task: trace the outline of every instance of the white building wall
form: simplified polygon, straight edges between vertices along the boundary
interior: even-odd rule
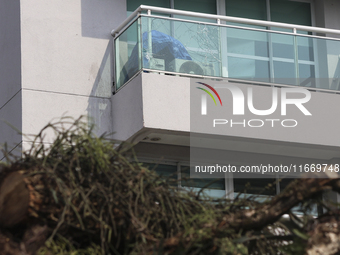
[[[52,0],[47,1],[41,0],[21,0],[21,40],[22,58],[23,120],[22,129],[23,133],[36,133],[53,118],[57,118],[63,115],[77,118],[83,114],[93,118],[97,126],[97,133],[111,132],[112,123],[111,110],[112,81],[113,73],[112,38],[109,32],[126,18],[126,1],[110,0],[72,0],[68,1]]]
[[[98,127],[97,132],[125,132],[124,137],[129,135],[127,131],[133,129],[132,134],[144,127],[157,127],[161,129],[188,130],[187,118],[189,107],[184,111],[180,111],[178,102],[188,102],[188,98],[184,98],[183,88],[174,89],[179,83],[165,85],[165,98],[154,101],[150,99],[157,95],[158,84],[162,82],[164,76],[157,76],[158,82],[150,82],[145,78],[145,92],[142,98],[142,104],[147,113],[130,127],[117,123],[116,115],[111,113],[125,105],[118,102],[118,93],[112,100],[111,93],[113,70],[113,56],[111,30],[117,27],[126,17],[126,0],[47,0],[0,0],[0,50],[1,54],[0,63],[0,119],[4,119],[24,133],[36,133],[51,120],[62,115],[77,117],[82,113],[91,116]],[[315,0],[315,8],[319,21],[317,25],[324,24],[326,27],[340,29],[340,20],[339,16],[340,4],[338,0]],[[16,132],[1,121],[0,126],[0,143],[7,141],[11,144],[21,143],[21,138]],[[169,106],[166,116],[155,103],[160,104],[164,101]],[[181,117],[182,121],[176,124],[171,121],[171,117]],[[167,95],[177,93],[175,103]],[[118,119],[122,117],[129,118],[125,111]],[[187,78],[175,77],[182,81]]]
[[[340,9],[340,1],[336,0],[323,0],[324,6],[324,10],[323,8],[325,20],[325,27],[335,29],[340,29],[340,17],[339,13]]]

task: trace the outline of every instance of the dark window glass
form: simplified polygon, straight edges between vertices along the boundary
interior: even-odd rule
[[[267,20],[266,9],[266,1],[264,0],[236,0],[238,1],[232,0],[226,0],[226,15],[229,16],[239,17],[246,18],[261,20]]]
[[[279,22],[294,24],[311,26],[312,25],[311,20],[311,8],[310,3],[284,0],[271,0],[270,2],[271,18],[272,21]]]
[[[213,14],[217,14],[216,5],[216,0],[175,0],[174,3],[174,8],[176,9],[190,11],[198,12],[203,13]]]
[[[132,12],[136,9],[141,5],[143,4],[144,5],[156,6],[159,7],[170,8],[170,0],[127,0],[127,10],[128,12]]]
[[[143,163],[143,166],[147,167],[148,169],[153,170],[158,174],[160,175],[162,179],[167,180],[169,181],[172,186],[177,186],[177,166],[175,165],[158,164],[148,163]]]
[[[209,189],[214,189],[225,190],[225,180],[220,178],[221,179],[212,179],[194,178],[190,178],[190,168],[188,167],[182,166],[181,171],[181,185],[184,186],[189,187],[202,188],[207,186],[205,185],[209,185]]]
[[[258,178],[258,175],[250,174],[242,174],[242,178],[238,178],[237,174],[235,174],[234,183],[234,192],[238,193],[242,193],[258,195],[267,195],[272,196],[276,195],[276,179],[274,178]]]

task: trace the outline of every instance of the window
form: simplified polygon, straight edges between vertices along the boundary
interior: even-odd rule
[[[182,1],[184,0],[174,0],[174,9],[175,9],[198,12],[212,14],[217,14],[216,1],[217,0],[188,0]]]
[[[303,2],[283,0],[270,0],[270,20],[273,21],[294,24],[310,26],[312,25],[311,8],[311,4],[307,2]]]
[[[201,188],[206,187],[202,193],[202,195],[212,198],[226,198],[224,197],[234,198],[238,197],[242,199],[252,197],[259,202],[263,202],[283,191],[289,184],[291,182],[295,180],[293,177],[282,176],[278,175],[273,175],[269,178],[261,178],[261,176],[251,173],[243,173],[242,176],[240,174],[234,173],[232,178],[226,179],[225,178],[215,179],[190,178],[190,168],[185,164],[180,164],[175,162],[151,163],[155,161],[144,159],[144,161],[150,163],[143,163],[144,166],[156,171],[163,179],[169,179],[171,186],[177,186],[180,190],[184,190],[197,192],[201,190]],[[318,210],[317,206],[312,204],[307,212],[309,215],[318,215]],[[292,208],[292,211],[297,214],[301,214],[301,204]]]
[[[267,20],[266,4],[266,0],[240,0],[236,1],[232,0],[226,0],[226,16],[229,16],[247,18],[261,20]]]
[[[246,174],[246,178],[245,179],[245,174],[242,174],[242,179],[241,176],[236,174],[234,174],[233,183],[234,181],[234,197],[237,197],[240,193],[247,197],[247,195],[255,195],[256,199],[264,200],[268,198],[269,197],[274,196],[278,193],[276,185],[276,179],[274,175],[272,178],[259,178],[259,175],[251,174]]]
[[[155,170],[155,172],[161,176],[161,178],[169,180],[171,185],[176,186],[182,190],[192,191],[197,192],[201,190],[201,188],[206,187],[202,193],[202,195],[207,196],[214,198],[225,198],[226,196],[225,179],[210,179],[190,178],[190,171],[189,167],[185,165],[181,165],[174,163],[173,164],[169,163],[163,164],[147,163],[143,163],[143,165],[151,170]]]
[[[246,18],[261,20],[265,20],[279,22],[294,24],[312,26],[311,7],[311,3],[307,2],[294,1],[286,0],[237,0],[239,1],[231,0],[226,0],[226,15],[230,16]]]
[[[191,11],[205,13],[213,14],[217,14],[216,5],[216,0],[127,0],[127,11],[129,12],[133,12],[139,6],[142,4],[145,5],[155,6],[159,7],[170,8],[181,10]]]
[[[297,85],[301,84],[307,87],[315,87],[315,62],[313,50],[313,39],[300,37],[297,39],[292,35],[286,35],[275,33],[268,33],[259,31],[255,31],[227,28],[228,37],[227,46],[223,51],[227,51],[228,55],[223,64],[229,70],[228,77],[242,79],[254,79],[258,81],[271,82],[286,84]],[[287,23],[312,26],[311,3],[306,1],[278,0],[226,0],[226,15],[231,16]],[[271,28],[247,25],[253,27],[264,29],[272,29],[277,31],[292,32],[290,29]],[[306,32],[299,31],[297,33],[306,34]]]
[[[270,178],[261,178],[257,177],[253,174],[248,174],[246,179],[243,173],[243,178],[234,174],[233,182],[234,184],[234,195],[235,199],[238,195],[241,199],[244,198],[253,197],[256,201],[261,202],[265,202],[269,198],[274,196],[282,192],[291,182],[295,180],[294,178],[285,177],[277,175]],[[318,214],[318,209],[315,204],[311,204],[309,208],[305,208],[307,209],[306,213],[310,215],[317,216]],[[302,210],[303,206],[297,205],[290,210],[298,215],[303,213]]]
[[[177,182],[178,177],[177,170],[177,165],[173,164],[172,165],[166,164],[145,163],[144,163],[143,162],[143,166],[147,167],[148,169],[153,170],[163,179],[167,179],[173,187],[178,185],[178,180]]]
[[[181,188],[188,189],[197,192],[204,188],[203,194],[210,197],[215,198],[225,198],[226,196],[225,179],[210,179],[194,178],[190,178],[190,168],[187,166],[181,166]]]

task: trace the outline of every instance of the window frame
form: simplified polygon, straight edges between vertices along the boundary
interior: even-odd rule
[[[311,25],[314,26],[315,26],[315,11],[314,0],[289,0],[287,1],[298,2],[310,3],[311,11]],[[216,0],[217,15],[222,15],[226,16],[226,8],[225,1],[227,0]],[[270,0],[265,0],[266,2],[267,21],[271,21],[270,16]],[[172,1],[174,0],[169,0]],[[268,18],[269,16],[269,20]]]
[[[181,177],[182,167],[186,167],[190,166],[190,162],[186,161],[167,160],[153,159],[155,158],[145,157],[139,157],[139,163],[154,164],[158,165],[157,164],[173,166],[177,166],[176,172],[177,176],[177,182],[178,180],[177,187],[179,189],[183,189],[183,187],[181,184]],[[225,173],[224,179],[225,181],[225,198],[230,199],[234,199],[234,178],[232,173]],[[281,190],[280,179],[282,179],[282,175],[281,177],[278,173],[274,174],[273,174],[272,178],[275,178],[276,182],[276,195],[280,194]]]

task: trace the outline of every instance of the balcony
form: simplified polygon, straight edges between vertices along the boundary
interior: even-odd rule
[[[340,50],[340,39],[325,37],[319,35],[340,34],[339,30],[327,29],[238,18],[190,12],[146,6],[140,6],[120,27],[112,32],[115,38],[115,90],[117,91],[140,71],[192,77],[206,77],[219,78],[271,85],[301,86],[319,90],[340,91],[340,66],[339,62]]]
[[[190,83],[193,78],[205,79],[209,82],[227,81],[244,87],[249,86],[257,90],[257,102],[270,103],[271,87],[304,87],[311,91],[312,99],[308,106],[314,118],[297,115],[292,117],[304,120],[295,128],[289,129],[282,127],[265,129],[233,128],[223,129],[224,135],[216,134],[204,137],[204,145],[212,144],[223,150],[313,158],[329,159],[339,157],[340,141],[334,138],[339,136],[340,124],[336,117],[340,108],[339,94],[340,90],[340,40],[329,36],[340,34],[339,30],[303,26],[197,13],[141,5],[128,19],[111,33],[114,37],[115,67],[114,71],[115,91],[112,101],[113,125],[115,139],[138,143],[143,141],[142,147],[147,143],[160,144],[164,147],[155,147],[154,154],[163,150],[179,151],[178,146],[190,146],[190,132],[194,132],[190,108]],[[283,116],[276,115],[272,117],[277,119]]]

